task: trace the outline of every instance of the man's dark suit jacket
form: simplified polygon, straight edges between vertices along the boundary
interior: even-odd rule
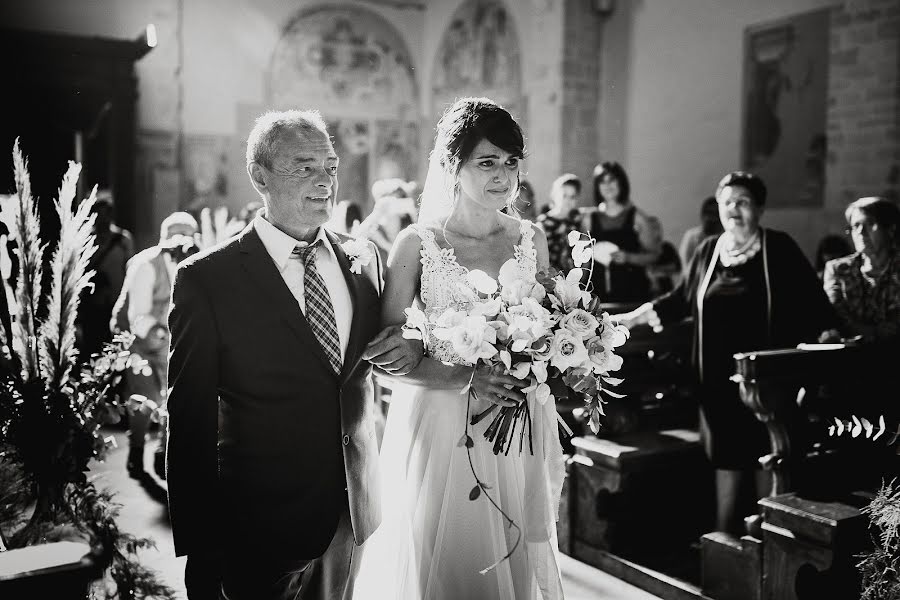
[[[358,274],[351,274],[349,260],[340,245],[350,237],[327,233],[346,278],[353,304],[353,319],[342,374],[335,375],[319,343],[251,223],[236,239],[187,259],[177,270],[170,316],[168,479],[170,515],[177,555],[214,552],[236,552],[311,560],[323,554],[333,537],[340,514],[349,507],[355,540],[360,545],[380,523],[376,438],[374,429],[371,366],[360,358],[365,346],[380,330],[381,267],[374,245],[370,247],[376,258]]]

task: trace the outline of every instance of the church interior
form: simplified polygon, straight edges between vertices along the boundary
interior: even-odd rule
[[[896,374],[900,317],[900,146],[900,0],[458,0],[30,0],[1,6],[6,108],[0,122],[0,147],[9,152],[17,141],[26,156],[45,236],[61,229],[49,215],[69,159],[82,163],[77,198],[87,197],[95,185],[109,197],[114,231],[125,231],[133,254],[155,245],[164,218],[183,211],[196,217],[198,247],[210,247],[243,230],[261,205],[247,175],[246,139],[257,117],[268,110],[319,109],[342,165],[332,225],[344,233],[361,235],[373,212],[407,220],[377,227],[372,240],[387,257],[394,237],[414,219],[439,118],[458,97],[488,97],[508,110],[524,130],[523,193],[512,208],[553,235],[581,228],[602,246],[593,250],[595,285],[606,313],[632,318],[615,396],[607,399],[598,432],[578,396],[557,399],[557,412],[573,433],[562,437],[566,473],[556,524],[565,597],[688,600],[900,599],[900,491],[891,485],[900,465],[900,421]],[[135,478],[126,422],[104,425],[102,435],[115,444],[86,474],[118,494],[120,528],[151,537],[156,547],[141,549],[142,563],[159,574],[166,590],[156,597],[184,598],[184,559],[175,557],[166,509],[166,480],[152,449],[165,445],[165,409],[160,408],[148,430],[147,454],[139,456]],[[727,285],[700,264],[704,238],[721,235],[727,185],[746,186],[763,216],[766,312],[729,312],[702,298]],[[102,555],[43,555],[8,546],[0,507],[0,598],[88,598],[105,576],[109,558]],[[814,289],[847,322],[789,336],[817,309],[804,303],[807,270]],[[863,299],[832,277],[859,256]],[[607,182],[614,180],[627,206],[624,226],[605,210]],[[696,280],[700,286],[671,314],[653,299],[685,290]],[[788,237],[805,272],[790,273],[775,241]],[[390,415],[391,381],[376,379],[376,415]],[[885,239],[884,269],[860,234],[874,230]],[[10,160],[0,174],[3,198],[14,198],[18,184]],[[703,379],[703,361],[725,373],[717,389]],[[734,397],[733,415],[715,407],[714,394]],[[0,478],[11,440],[0,426]],[[384,198],[413,199],[401,209],[385,209]],[[859,300],[867,325],[846,316]],[[636,316],[652,304],[661,322]],[[609,227],[631,227],[627,235],[606,237]],[[627,289],[626,275],[637,277],[644,287]]]

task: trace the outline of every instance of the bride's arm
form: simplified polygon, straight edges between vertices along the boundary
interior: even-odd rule
[[[397,238],[389,256],[385,276],[385,289],[382,298],[382,323],[385,327],[404,324],[406,319],[405,309],[415,304],[421,306],[419,292],[421,273],[421,240],[414,230],[407,228]],[[472,367],[460,365],[448,365],[425,356],[408,374],[400,376],[380,372],[381,376],[412,384],[425,386],[435,389],[462,390],[471,379],[478,393],[491,400],[495,394],[520,402],[524,396],[516,389],[508,390],[503,385],[523,386],[524,382],[508,375],[493,373],[485,367],[478,367],[473,379]],[[505,404],[509,402],[496,402]]]

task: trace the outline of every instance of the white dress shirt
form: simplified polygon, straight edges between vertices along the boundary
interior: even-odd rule
[[[139,337],[145,337],[153,326],[158,324],[166,326],[165,322],[159,322],[151,314],[153,303],[153,292],[156,281],[156,272],[151,262],[142,262],[132,277],[126,277],[125,285],[128,289],[128,319],[130,326],[130,331]],[[174,281],[177,265],[170,254],[163,252],[162,256],[169,276],[170,283]]]
[[[352,300],[342,269],[323,227],[319,227],[316,239],[321,241],[316,251],[316,267],[326,286],[333,307],[341,349],[341,361],[345,360],[353,314]],[[256,231],[304,315],[306,314],[304,290],[304,277],[305,269],[303,261],[291,254],[295,247],[309,244],[296,240],[280,230],[268,221],[260,214],[253,221]]]

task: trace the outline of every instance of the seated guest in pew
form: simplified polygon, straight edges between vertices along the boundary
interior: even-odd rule
[[[694,321],[693,361],[699,378],[700,427],[706,453],[716,470],[717,529],[741,535],[744,517],[756,512],[755,501],[767,493],[768,482],[757,460],[770,452],[766,428],[742,402],[737,385],[729,380],[735,372],[735,352],[792,347],[802,341],[812,341],[836,319],[813,268],[792,238],[785,233],[760,227],[766,199],[766,187],[760,178],[748,172],[731,172],[720,181],[716,193],[719,215],[725,233],[701,241],[678,286],[672,292],[615,317],[628,327],[647,323],[659,331],[664,324],[677,322],[692,314]]]
[[[900,209],[888,200],[877,197],[859,198],[849,205],[845,215],[855,250],[854,254],[827,262],[824,271],[824,288],[840,319],[839,329],[825,332],[822,341],[858,336],[866,340],[896,340],[900,331]]]
[[[700,224],[687,230],[684,234],[680,243],[679,254],[683,265],[689,264],[697,247],[702,241],[708,237],[721,234],[722,228],[718,213],[718,205],[714,196],[709,196],[702,201],[700,215]]]

